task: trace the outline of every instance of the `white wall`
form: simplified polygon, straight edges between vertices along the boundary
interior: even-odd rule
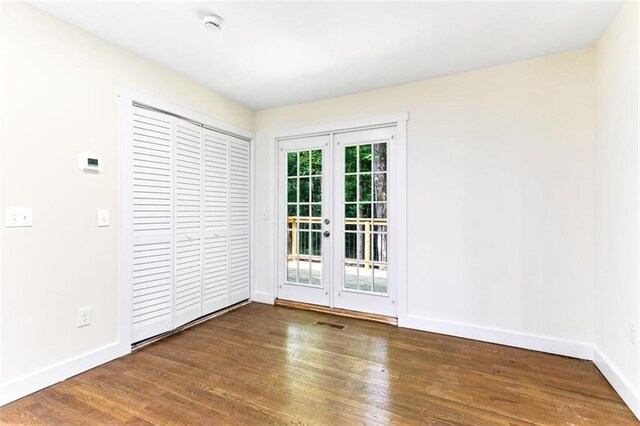
[[[597,352],[596,362],[610,370],[607,376],[630,406],[635,405],[636,414],[640,416],[640,357],[637,336],[635,346],[630,339],[629,322],[640,325],[640,276],[639,272],[640,214],[640,195],[639,130],[640,29],[639,25],[640,13],[638,3],[628,2],[596,46],[597,106],[596,179],[596,291],[595,344]]]
[[[257,217],[266,209],[270,214],[267,222],[258,221],[256,291],[273,297],[274,265],[268,262],[268,235],[274,228],[274,199],[269,193],[268,134],[273,131],[403,111],[409,111],[408,138],[408,321],[413,326],[497,340],[581,356],[594,340],[599,353],[636,398],[640,384],[637,348],[628,342],[628,320],[640,323],[638,193],[638,4],[627,5],[597,47],[448,77],[306,104],[261,111],[254,115],[257,134]],[[113,343],[116,338],[117,203],[116,91],[121,87],[152,95],[250,130],[254,128],[253,111],[23,4],[0,2],[0,207],[29,206],[34,209],[34,227],[26,229],[0,229],[0,386]],[[106,172],[95,177],[75,171],[78,152],[95,151],[106,160]],[[112,227],[99,230],[95,225],[95,211],[99,206],[111,209]],[[77,308],[94,306],[93,325],[76,329]]]
[[[411,326],[465,335],[470,329],[452,323],[471,325],[473,335],[483,334],[487,340],[503,341],[526,346],[535,338],[521,333],[543,337],[533,346],[589,358],[593,336],[594,258],[594,51],[589,49],[447,77],[326,100],[256,112],[257,157],[257,214],[270,210],[269,226],[258,226],[257,251],[257,292],[274,294],[273,267],[268,260],[268,235],[274,225],[273,196],[268,193],[268,138],[269,132],[376,115],[408,111],[408,318]]]
[[[33,207],[33,228],[14,229],[0,228],[2,246],[1,295],[1,357],[0,386],[111,344],[117,337],[117,296],[118,172],[116,124],[116,93],[122,87],[168,101],[253,131],[254,113],[249,108],[228,100],[205,88],[123,50],[113,46],[22,3],[0,2],[0,59],[2,74],[0,79],[1,203],[3,207]],[[84,174],[76,170],[78,153],[85,151],[103,155],[105,170],[100,176]],[[76,328],[77,309],[86,306],[93,306],[93,323],[87,328]],[[96,208],[110,208],[112,225],[108,228],[96,228]]]

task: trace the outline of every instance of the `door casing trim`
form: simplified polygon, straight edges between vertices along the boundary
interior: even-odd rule
[[[267,275],[267,288],[272,292],[266,298],[264,292],[255,292],[257,287],[253,285],[252,299],[275,300],[277,294],[278,262],[277,214],[278,208],[278,143],[282,140],[309,136],[330,135],[348,131],[365,130],[379,127],[396,126],[396,146],[393,159],[396,172],[394,176],[396,196],[396,222],[391,229],[397,236],[388,248],[394,253],[395,272],[393,277],[397,287],[397,310],[398,322],[402,323],[408,316],[407,281],[407,180],[406,170],[407,158],[406,153],[408,111],[394,114],[376,116],[278,131],[270,133],[268,137],[269,145],[268,210],[269,214],[268,241],[268,267],[272,268]]]

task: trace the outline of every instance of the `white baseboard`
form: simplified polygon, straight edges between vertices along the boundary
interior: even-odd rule
[[[16,400],[95,367],[124,355],[130,352],[130,348],[117,343],[113,343],[77,357],[65,361],[42,370],[0,385],[0,406]]]
[[[589,360],[593,360],[593,348],[591,344],[543,336],[468,324],[445,321],[410,315],[399,319],[399,326],[403,327],[476,340],[521,348]]]
[[[634,391],[632,387],[626,379],[622,376],[617,368],[613,364],[610,359],[605,356],[596,346],[594,349],[594,363],[614,389],[627,405],[638,419],[640,420],[640,395]]]
[[[274,304],[275,299],[274,295],[268,293],[260,292],[255,292],[252,298],[250,299],[254,302],[269,304]]]

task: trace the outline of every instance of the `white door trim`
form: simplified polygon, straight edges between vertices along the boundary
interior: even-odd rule
[[[131,185],[133,181],[131,174],[133,169],[131,144],[133,128],[133,102],[201,123],[205,125],[240,137],[249,141],[250,145],[250,195],[250,228],[249,235],[250,257],[250,295],[254,290],[255,260],[253,248],[255,240],[254,203],[255,197],[254,191],[255,167],[255,136],[252,132],[203,114],[149,95],[134,92],[124,88],[118,90],[117,111],[117,128],[119,171],[118,178],[118,203],[119,207],[118,238],[118,332],[117,344],[119,357],[131,352],[132,340],[132,286],[131,277],[125,272],[130,269],[132,256],[133,239],[133,226],[132,207],[129,201],[123,194],[132,191]]]
[[[407,198],[406,153],[408,112],[370,117],[274,132],[269,134],[269,208],[270,225],[268,234],[269,262],[268,284],[271,294],[258,293],[253,295],[252,299],[272,303],[276,296],[277,292],[278,269],[276,264],[277,260],[278,241],[277,234],[277,219],[278,196],[277,192],[278,166],[278,140],[335,133],[393,125],[397,128],[396,152],[392,160],[397,171],[394,188],[397,204],[396,227],[395,231],[398,236],[389,248],[395,255],[394,279],[397,284],[398,322],[404,321],[407,316],[407,266],[406,262],[407,254],[407,223],[406,216]]]

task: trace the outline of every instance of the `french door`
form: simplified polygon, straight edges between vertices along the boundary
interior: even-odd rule
[[[331,300],[331,277],[329,265],[331,261],[331,165],[330,135],[318,136],[280,141],[279,174],[280,200],[279,211],[280,233],[279,244],[280,249],[279,282],[278,298],[328,306]]]
[[[385,127],[279,141],[279,171],[278,175],[279,197],[279,257],[278,298],[396,317],[395,288],[389,274],[390,265],[389,246],[389,205],[393,200],[393,194],[389,193],[391,172],[389,160],[396,131],[395,127]]]

